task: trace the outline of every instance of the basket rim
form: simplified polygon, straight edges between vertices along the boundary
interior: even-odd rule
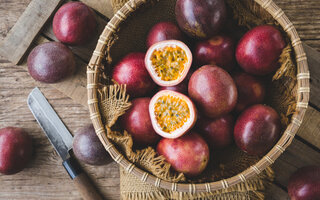
[[[289,37],[296,56],[297,70],[297,87],[296,110],[291,119],[290,123],[277,143],[267,154],[256,163],[244,171],[232,177],[212,182],[192,184],[193,183],[175,183],[158,178],[151,174],[140,169],[126,159],[124,157],[106,137],[106,131],[102,121],[99,109],[99,102],[97,96],[98,91],[99,69],[102,61],[105,56],[106,47],[109,40],[118,29],[119,25],[133,12],[137,10],[142,5],[152,0],[130,0],[119,10],[115,14],[106,26],[99,38],[97,45],[87,67],[87,85],[88,105],[91,119],[97,135],[102,143],[113,159],[129,173],[136,175],[142,181],[153,185],[159,187],[174,191],[187,192],[211,192],[216,190],[225,189],[247,180],[257,175],[275,162],[275,161],[286,149],[291,143],[301,124],[308,106],[310,91],[310,87],[309,83],[310,79],[306,54],[303,48],[301,40],[293,24],[284,13],[282,9],[277,6],[272,0],[253,0],[257,3],[270,14],[278,22]]]

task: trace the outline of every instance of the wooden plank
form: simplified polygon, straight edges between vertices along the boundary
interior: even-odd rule
[[[302,40],[303,41],[310,46],[320,51],[320,37],[319,33],[320,29],[320,7],[319,0],[273,0],[280,8],[282,8],[285,13],[288,17],[293,23],[297,30]]]
[[[276,161],[273,166],[274,169],[276,174],[276,181],[284,187],[286,187],[290,176],[299,168],[309,165],[320,165],[320,152],[313,149],[299,140],[295,139],[285,152]]]
[[[37,85],[42,89],[66,124],[72,132],[78,127],[86,123],[90,122],[89,115],[85,108],[75,103],[56,90],[51,88],[51,85],[43,84],[33,81],[25,70],[19,67],[8,64],[4,65],[0,65],[0,81],[1,85],[0,95],[1,99],[0,104],[1,109],[0,116],[0,127],[11,125],[24,127],[32,134],[35,139],[36,151],[34,159],[27,169],[16,175],[10,176],[0,176],[0,181],[2,185],[0,188],[0,199],[80,199],[79,194],[74,189],[72,184],[60,164],[52,148],[33,119],[26,106],[25,99],[30,89]],[[298,30],[304,41],[308,38],[307,42],[320,50],[320,41],[317,36],[320,25],[316,22],[317,16],[314,12],[318,5],[318,0],[311,0],[307,1],[297,0],[275,0],[283,4],[281,6],[287,14],[287,10],[293,14],[290,17],[295,23],[300,23]],[[119,192],[119,176],[118,167],[115,163],[102,167],[98,167],[84,166],[86,171],[94,178],[96,184],[108,199],[120,199]],[[283,176],[288,177],[293,170],[286,172],[294,162],[298,162],[300,167],[305,161],[305,157],[309,156],[316,161],[307,160],[305,164],[319,164],[315,156],[320,157],[308,148],[305,150],[305,144],[296,146],[295,141],[289,149],[294,147],[287,156],[288,151],[276,161],[277,180],[287,180],[280,177]],[[285,191],[273,184],[274,187],[266,192],[271,196],[266,199],[287,199]],[[3,10],[8,8],[5,6],[0,6],[0,27],[4,22],[9,24],[5,27],[11,27],[14,22],[12,20],[8,22],[8,18],[4,14]],[[297,154],[295,148],[302,149],[302,153]],[[308,24],[315,24],[312,28],[307,27]],[[291,162],[287,163],[285,161],[288,156]],[[303,10],[296,7],[302,5]],[[100,0],[91,0],[95,1],[105,2]],[[1,39],[4,34],[0,34]],[[294,21],[295,16],[298,19]],[[311,74],[313,78],[313,71]],[[284,157],[283,161],[280,160]]]
[[[320,108],[320,67],[319,69],[320,63],[320,52],[317,51],[309,46],[305,44],[304,43],[304,48],[307,55],[309,68],[311,77],[310,88],[311,86],[310,101],[311,103],[319,108]]]
[[[10,61],[15,64],[19,63],[25,54],[34,39],[53,12],[63,0],[33,0],[26,9],[17,22],[10,31],[7,36],[2,43],[0,47],[0,55],[7,58]]]
[[[111,2],[110,0],[80,0],[97,11],[108,18],[109,19],[111,19],[113,15],[113,11],[112,7]]]
[[[300,127],[297,134],[298,135],[311,144],[315,146],[320,149],[320,112],[314,109],[313,107],[309,106],[309,107],[306,112],[303,122]]]
[[[266,188],[266,198],[264,199],[269,200],[289,200],[289,195],[288,197],[287,191],[284,190],[278,186],[274,184],[271,184],[270,186]]]
[[[33,117],[27,105],[26,100],[29,92],[36,86],[40,88],[70,131],[74,133],[76,129],[90,123],[89,113],[87,109],[81,105],[72,101],[72,100],[48,84],[39,83],[30,78],[28,72],[19,66],[15,66],[7,62],[2,64],[0,60],[0,81],[1,85],[0,94],[1,99],[0,104],[0,127],[11,126],[23,127],[33,138],[34,153],[31,161],[27,168],[17,174],[8,176],[0,174],[0,200],[37,200],[41,199],[56,200],[80,200],[81,197],[61,164],[61,160]],[[103,166],[93,166],[82,164],[83,169],[91,176],[95,184],[103,194],[106,199],[116,200],[120,199],[119,172],[118,164],[113,162]]]

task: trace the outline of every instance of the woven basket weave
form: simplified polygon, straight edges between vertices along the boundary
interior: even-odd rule
[[[108,53],[114,42],[113,38],[121,23],[127,19],[130,14],[139,10],[140,6],[149,2],[149,0],[130,0],[119,10],[109,22],[100,36],[95,50],[87,67],[87,81],[88,101],[90,116],[97,134],[106,149],[115,161],[130,173],[133,174],[143,181],[159,187],[175,191],[188,192],[210,192],[215,190],[224,189],[239,183],[244,182],[250,178],[258,174],[272,164],[285,150],[291,143],[301,124],[306,110],[308,106],[310,88],[309,85],[310,74],[308,70],[307,59],[306,55],[303,49],[301,41],[293,25],[281,9],[271,0],[255,0],[255,2],[268,12],[279,24],[287,34],[295,51],[297,68],[296,108],[289,124],[277,144],[260,160],[246,170],[235,176],[214,182],[202,183],[178,183],[166,181],[156,177],[136,167],[134,163],[130,163],[117,149],[109,140],[106,136],[106,127],[111,127],[107,125],[115,122],[102,120],[102,115],[99,107],[98,90],[103,84],[101,82],[101,77],[106,75],[104,73],[104,63],[106,55],[110,56]],[[125,94],[120,94],[119,98],[125,98]],[[116,98],[114,103],[117,104]],[[108,77],[102,77],[105,79]]]

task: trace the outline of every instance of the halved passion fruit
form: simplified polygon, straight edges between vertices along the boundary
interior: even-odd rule
[[[190,50],[183,42],[176,40],[166,40],[153,44],[148,50],[145,57],[145,64],[148,71],[154,82],[161,86],[173,86],[178,84],[183,81],[186,76],[187,75],[192,63],[192,54]]]
[[[153,128],[157,133],[163,137],[168,138],[177,138],[181,136],[191,129],[194,125],[196,121],[197,115],[197,111],[195,106],[193,102],[186,96],[180,93],[174,91],[168,90],[163,90],[154,95],[154,96],[151,100],[149,106],[149,111]]]

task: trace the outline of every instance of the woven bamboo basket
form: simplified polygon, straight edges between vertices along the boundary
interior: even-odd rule
[[[133,163],[129,162],[125,157],[106,136],[107,132],[106,121],[102,119],[101,110],[99,106],[98,89],[105,84],[101,83],[101,78],[108,79],[108,75],[104,68],[106,57],[110,56],[109,52],[111,47],[115,43],[114,39],[114,35],[119,29],[120,25],[130,17],[134,12],[138,12],[144,4],[150,3],[150,0],[130,0],[116,13],[106,26],[99,39],[87,68],[87,82],[88,102],[90,114],[96,133],[106,149],[110,154],[114,160],[128,172],[133,174],[143,181],[159,187],[174,191],[189,192],[211,192],[216,190],[225,189],[247,180],[255,176],[274,163],[277,158],[282,154],[291,143],[301,124],[308,105],[310,88],[309,85],[310,74],[308,70],[307,58],[302,45],[301,41],[295,28],[283,11],[271,0],[253,0],[260,6],[270,14],[279,24],[287,34],[295,53],[297,86],[295,89],[295,111],[291,117],[280,139],[274,147],[263,157],[257,162],[240,173],[232,177],[212,182],[198,183],[194,182],[190,183],[178,183],[163,180],[139,168]],[[118,94],[123,97],[126,94]],[[122,40],[119,36],[118,40]]]

